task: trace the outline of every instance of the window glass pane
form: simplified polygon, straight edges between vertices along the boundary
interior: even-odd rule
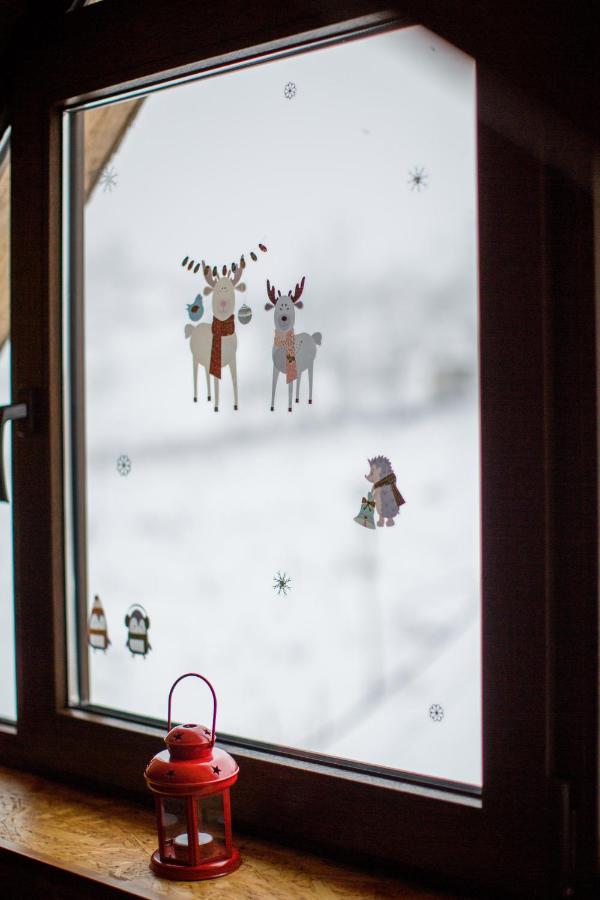
[[[477,784],[481,781],[480,698],[480,571],[475,62],[421,27],[380,34],[170,88],[137,100],[77,113],[85,119],[85,365],[87,505],[87,613],[97,596],[111,643],[89,651],[89,702],[162,719],[167,686],[185,670],[203,671],[215,684],[220,700],[219,732],[385,767]],[[245,294],[233,288],[243,254]],[[273,349],[279,370],[273,404]],[[207,367],[224,377],[206,384]],[[230,362],[237,367],[237,404]],[[221,298],[223,265],[229,271]]]
[[[16,719],[16,694],[14,616],[12,504],[0,502],[0,719],[11,720]],[[4,140],[0,139],[0,406],[11,402],[10,342],[9,271],[10,249],[10,150],[7,134]],[[11,493],[11,450],[10,446],[11,426],[7,424],[0,453],[4,460],[6,483]]]

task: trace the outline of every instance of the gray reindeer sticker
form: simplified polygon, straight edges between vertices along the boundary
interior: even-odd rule
[[[296,310],[303,309],[303,303],[300,299],[304,289],[305,277],[303,276],[300,283],[283,296],[267,279],[267,292],[270,302],[264,305],[266,311],[274,310],[274,319],[275,329],[272,353],[273,367],[271,411],[274,411],[277,382],[280,373],[285,374],[288,387],[288,412],[292,411],[293,385],[296,381],[296,403],[299,403],[300,384],[302,372],[308,371],[309,389],[308,403],[312,405],[313,381],[313,369],[318,347],[322,341],[321,332],[295,334],[294,330]]]

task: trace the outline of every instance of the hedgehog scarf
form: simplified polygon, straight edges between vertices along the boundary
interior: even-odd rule
[[[297,370],[295,352],[295,337],[293,329],[286,332],[275,331],[274,346],[277,348],[285,347],[286,351],[286,383],[288,384],[297,378]]]
[[[233,313],[229,318],[223,321],[213,318],[212,325],[212,339],[210,363],[210,373],[214,376],[220,379],[222,366],[221,363],[221,353],[222,337],[226,336],[233,335],[235,330],[235,319]]]
[[[388,485],[391,486],[394,498],[398,506],[399,507],[405,503],[404,499],[396,486],[396,475],[392,472],[374,484],[374,490]]]

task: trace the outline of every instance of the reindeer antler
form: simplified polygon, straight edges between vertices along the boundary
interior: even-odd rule
[[[276,302],[276,294],[275,287],[271,285],[269,280],[267,278],[267,292],[269,299],[274,306]]]
[[[204,276],[207,283],[211,288],[214,288],[216,282],[215,282],[210,266],[206,264],[204,260],[202,260],[202,267]]]
[[[236,267],[236,263],[232,263],[232,270],[233,276],[231,280],[235,288],[241,278],[244,270],[245,265],[242,264],[243,257],[240,258],[240,262]]]
[[[296,303],[302,295],[304,287],[305,281],[305,276],[303,276],[301,282],[295,286],[294,292],[289,294],[293,302]]]

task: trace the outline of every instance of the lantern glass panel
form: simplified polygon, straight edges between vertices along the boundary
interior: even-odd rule
[[[178,798],[160,798],[159,813],[164,837],[161,849],[161,856],[164,862],[179,863],[183,865],[192,865],[193,858],[189,848],[187,810],[187,800]]]
[[[224,811],[223,794],[218,794],[197,799],[198,838],[200,858],[202,862],[214,859],[227,858],[230,854],[227,848],[226,832]]]

